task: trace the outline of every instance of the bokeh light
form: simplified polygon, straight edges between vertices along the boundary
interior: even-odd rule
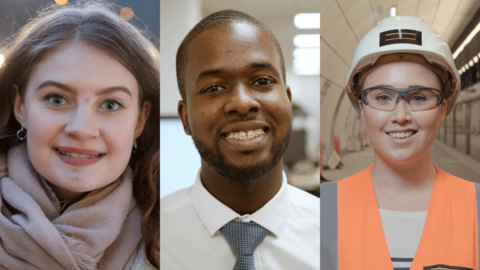
[[[294,20],[294,25],[299,29],[319,29],[320,27],[320,13],[300,13],[295,15]]]
[[[63,5],[67,3],[69,1],[67,0],[55,0],[55,3],[61,5]]]
[[[4,57],[1,53],[0,56],[0,65],[1,67],[4,61]]]
[[[120,12],[120,16],[125,20],[131,20],[134,16],[134,12],[131,8],[127,7],[123,7],[125,8],[122,8]]]

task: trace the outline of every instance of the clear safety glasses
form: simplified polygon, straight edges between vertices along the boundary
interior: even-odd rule
[[[361,93],[361,98],[365,104],[374,109],[385,111],[393,111],[396,107],[401,97],[404,97],[412,111],[420,111],[431,110],[439,106],[443,101],[443,92],[437,89],[425,87],[415,87],[404,89],[395,88],[386,86],[376,86],[363,90]]]

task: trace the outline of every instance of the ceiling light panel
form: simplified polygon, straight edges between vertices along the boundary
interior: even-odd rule
[[[294,45],[299,48],[313,48],[320,47],[320,34],[299,34],[301,35],[296,35],[293,40]]]
[[[320,13],[300,13],[295,15],[294,20],[294,25],[299,29],[319,29],[320,27]]]

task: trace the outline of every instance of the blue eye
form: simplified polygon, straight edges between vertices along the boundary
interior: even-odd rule
[[[106,101],[101,105],[105,108],[104,109],[110,112],[114,112],[120,109],[121,108],[125,108],[121,103],[115,100],[111,99]]]
[[[418,103],[426,101],[427,99],[426,97],[419,95],[417,95],[415,96],[410,100]]]
[[[378,100],[380,102],[388,102],[392,100],[393,99],[389,96],[385,95],[381,95],[377,97],[376,96],[376,100]]]
[[[64,105],[66,102],[66,100],[62,95],[58,94],[48,94],[44,99],[50,102],[52,105],[57,106]]]

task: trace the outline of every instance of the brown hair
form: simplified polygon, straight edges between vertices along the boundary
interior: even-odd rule
[[[131,157],[129,164],[134,172],[133,193],[136,200],[143,213],[142,224],[142,234],[148,260],[159,269],[159,124],[160,120],[159,103],[159,53],[150,40],[145,37],[148,33],[143,32],[124,20],[118,14],[119,6],[96,0],[97,1],[80,1],[62,6],[58,5],[50,5],[40,12],[38,16],[30,20],[1,50],[5,56],[5,61],[0,71],[0,151],[5,153],[11,148],[21,142],[15,136],[20,127],[13,114],[13,103],[15,95],[15,85],[23,98],[33,68],[47,53],[60,47],[70,41],[79,41],[93,46],[111,56],[125,66],[135,77],[139,85],[139,100],[140,108],[145,101],[151,101],[150,113],[145,125],[143,132],[137,140],[137,150]]]
[[[280,45],[274,35],[266,25],[246,13],[234,10],[223,10],[211,14],[203,19],[197,24],[194,27],[186,36],[179,47],[176,57],[176,64],[177,82],[182,99],[186,102],[185,75],[185,71],[188,59],[187,58],[187,46],[196,36],[209,29],[219,26],[242,22],[247,22],[265,31],[273,37],[276,49],[278,54],[282,71],[282,75],[285,85],[286,83],[286,74],[284,60]]]

